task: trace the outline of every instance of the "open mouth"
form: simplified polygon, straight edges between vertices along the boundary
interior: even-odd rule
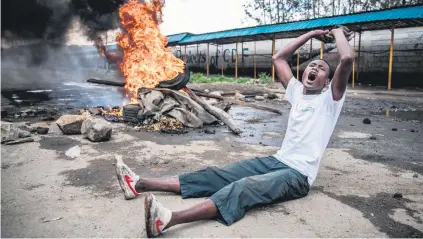
[[[310,81],[314,81],[316,79],[317,73],[313,71],[311,71],[308,76],[308,78]]]

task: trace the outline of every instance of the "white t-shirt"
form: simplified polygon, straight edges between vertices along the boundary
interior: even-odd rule
[[[334,129],[345,99],[345,93],[342,99],[334,102],[330,84],[328,90],[318,95],[303,95],[303,84],[293,77],[289,81],[284,98],[292,105],[289,116],[288,124],[284,140],[280,149],[274,156],[283,163],[297,170],[304,175],[308,177],[308,182],[311,187],[317,175],[321,159],[323,155]]]

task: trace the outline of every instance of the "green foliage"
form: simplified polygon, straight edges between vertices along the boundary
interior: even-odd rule
[[[190,83],[213,83],[220,82],[239,83],[247,83],[249,82],[249,78],[245,78],[241,77],[237,79],[233,78],[234,77],[229,77],[218,75],[213,75],[208,77],[203,75],[202,73],[195,73],[191,72],[190,75]]]
[[[259,73],[259,77],[261,85],[262,84],[267,84],[271,82],[272,82],[272,80],[271,76],[264,72],[260,72],[262,73]]]

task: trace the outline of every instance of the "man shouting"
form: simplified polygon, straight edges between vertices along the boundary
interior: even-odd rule
[[[210,167],[194,172],[180,175],[175,178],[153,179],[141,178],[129,169],[122,161],[121,156],[116,156],[116,170],[119,182],[123,190],[126,199],[132,199],[147,191],[164,191],[178,193],[184,198],[201,197],[209,197],[204,202],[185,210],[172,212],[164,206],[150,193],[145,193],[145,218],[147,237],[153,237],[158,236],[171,227],[178,224],[213,218],[218,220],[226,225],[230,225],[241,219],[249,208],[274,202],[296,199],[306,196],[317,175],[320,163],[341,111],[345,98],[346,89],[354,58],[352,49],[348,42],[352,37],[352,33],[342,28],[338,28],[331,30],[314,30],[300,36],[271,58],[275,67],[279,80],[286,89],[285,98],[292,106],[290,112],[286,134],[280,149],[273,156],[255,158],[234,163],[221,168]],[[335,39],[340,61],[331,80],[330,76],[330,67],[325,60],[314,60],[309,63],[302,76],[301,82],[294,77],[289,66],[288,61],[297,49],[312,38],[320,39],[324,36],[329,36]],[[327,85],[327,90],[322,92]]]

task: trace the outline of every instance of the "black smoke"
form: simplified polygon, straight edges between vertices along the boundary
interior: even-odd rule
[[[45,47],[61,47],[66,39],[66,34],[71,24],[72,20],[76,17],[81,21],[83,27],[82,32],[91,40],[95,40],[103,33],[109,30],[119,28],[118,8],[124,3],[124,0],[1,0],[1,18],[2,24],[1,28],[2,40],[12,41],[21,40],[38,40],[38,46],[33,46],[30,50],[33,64],[39,64],[47,57]]]

